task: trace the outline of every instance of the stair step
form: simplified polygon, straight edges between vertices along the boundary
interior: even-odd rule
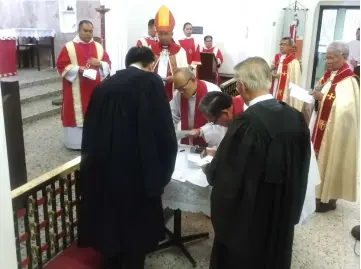
[[[29,87],[20,90],[20,98],[21,104],[24,104],[38,100],[49,97],[55,97],[52,99],[57,99],[60,95],[61,97],[62,90],[62,86],[60,81],[56,82],[53,82],[48,84]]]
[[[58,114],[60,114],[61,110],[61,106],[55,106],[52,104],[53,96],[47,96],[49,97],[44,97],[41,99],[33,101],[28,103],[24,103],[21,107],[22,113],[22,120],[24,125],[42,119]]]

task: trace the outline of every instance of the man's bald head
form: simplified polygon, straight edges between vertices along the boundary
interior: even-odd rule
[[[197,83],[195,75],[191,69],[187,67],[185,68],[179,68],[175,70],[173,74],[174,88],[179,90],[184,98],[189,98],[196,92],[197,88]]]

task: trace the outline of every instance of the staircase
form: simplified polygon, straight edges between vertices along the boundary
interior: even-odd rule
[[[19,80],[21,105],[26,161],[28,180],[31,180],[71,160],[78,156],[79,152],[67,150],[63,145],[63,129],[60,116],[61,108],[61,103],[55,106],[52,101],[61,99],[62,91],[61,78],[54,69],[49,69],[41,71],[30,69],[20,69],[17,78]],[[14,79],[13,77],[8,79]]]

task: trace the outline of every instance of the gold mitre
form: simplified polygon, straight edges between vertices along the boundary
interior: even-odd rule
[[[155,26],[158,32],[164,31],[165,32],[173,32],[173,30],[175,26],[175,20],[171,11],[164,5],[160,7],[155,17]]]

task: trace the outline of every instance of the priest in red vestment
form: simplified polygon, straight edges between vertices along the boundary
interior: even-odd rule
[[[294,45],[294,41],[290,37],[286,37],[281,39],[280,44],[280,53],[276,54],[274,60],[272,67],[273,71],[273,78],[271,87],[270,92],[278,101],[283,101],[295,108],[302,113],[303,102],[295,98],[290,96],[290,90],[289,84],[292,83],[296,85],[300,86],[302,76],[301,71],[300,64],[296,57],[292,51]]]
[[[93,90],[103,79],[109,76],[111,63],[108,55],[100,43],[93,41],[93,26],[91,22],[86,20],[79,22],[78,34],[73,40],[67,43],[61,50],[56,63],[58,73],[62,76],[63,96],[63,100],[61,117],[64,128],[64,143],[67,148],[77,150],[81,149],[83,119]]]
[[[200,52],[212,53],[215,55],[217,62],[217,71],[215,75],[215,82],[218,86],[220,83],[220,78],[218,70],[222,64],[223,62],[223,56],[219,48],[213,46],[213,37],[209,35],[208,35],[204,37],[204,47],[202,47]]]
[[[316,212],[325,212],[336,209],[336,200],[341,199],[353,202],[357,200],[357,176],[359,152],[359,141],[360,97],[359,88],[356,76],[346,62],[349,55],[349,49],[347,44],[339,41],[333,42],[328,46],[326,53],[326,62],[327,70],[317,85],[317,90],[312,93],[315,99],[319,102],[318,111],[313,111],[309,126],[312,136],[312,140],[317,159],[321,179],[321,183],[316,189],[316,193],[317,203]]]
[[[137,41],[136,45],[137,47],[148,46],[152,45],[154,43],[158,42],[158,37],[157,39],[156,31],[154,23],[155,20],[154,19],[150,19],[148,23],[148,36],[142,38]]]
[[[207,120],[198,109],[200,100],[209,92],[221,92],[220,88],[216,85],[209,82],[197,79],[189,67],[177,69],[174,74],[174,85],[177,90],[170,104],[173,120],[175,127],[180,121],[180,129],[184,131],[191,130],[189,135],[181,140],[181,144],[188,144],[213,147],[218,146],[226,131],[224,127],[216,125],[212,122],[208,122]]]
[[[175,20],[170,10],[166,7],[162,6],[158,11],[155,18],[155,26],[158,34],[159,42],[157,43],[153,43],[150,47],[155,55],[155,63],[153,69],[153,71],[159,75],[162,79],[164,83],[167,96],[169,101],[173,98],[174,87],[173,82],[173,73],[176,68],[186,67],[188,66],[186,53],[182,47],[176,44],[173,40],[173,31],[175,24]]]
[[[200,50],[200,46],[196,42],[192,36],[192,24],[188,22],[186,23],[185,23],[183,27],[183,31],[185,35],[185,38],[179,40],[178,42],[185,51],[186,51],[188,64],[197,76],[197,67],[202,64],[201,63]]]

